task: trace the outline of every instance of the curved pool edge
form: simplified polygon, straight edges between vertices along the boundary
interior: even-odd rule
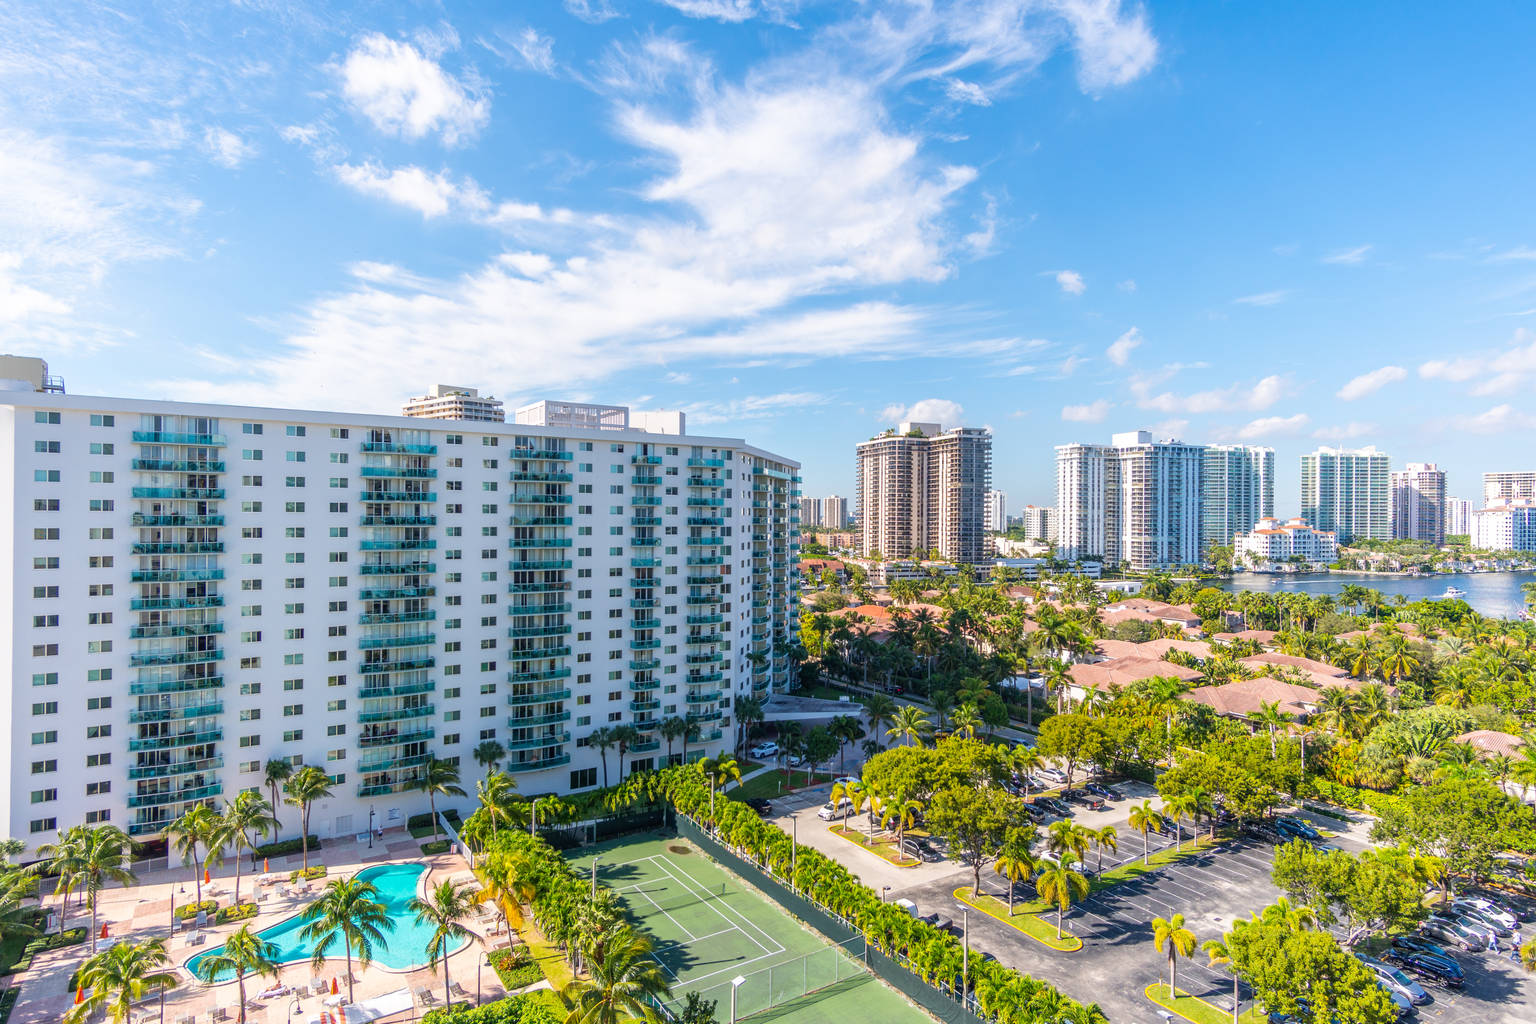
[[[368,872],[399,867],[420,867],[416,880],[415,893],[418,898],[425,898],[428,878],[432,871],[431,864],[409,861],[369,865],[343,877],[357,878]],[[200,949],[175,967],[184,973],[191,981],[206,988],[214,988],[221,985],[234,984],[237,980],[233,975],[223,980],[209,982],[201,979],[191,967],[192,962],[204,955],[212,953],[222,948],[221,944]],[[388,966],[376,960],[367,965],[390,974],[408,974],[436,966],[427,962],[399,968]],[[258,937],[302,917],[304,910],[303,906],[296,911],[255,932]],[[309,955],[296,958],[275,961],[280,971],[295,964],[306,964],[310,962]],[[452,957],[472,945],[479,938],[473,934],[448,952],[447,956]],[[338,958],[327,958],[345,962],[345,954]]]

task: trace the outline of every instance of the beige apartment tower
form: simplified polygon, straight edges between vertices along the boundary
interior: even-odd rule
[[[503,402],[488,395],[482,396],[476,388],[439,384],[433,386],[428,394],[409,399],[402,408],[402,415],[414,418],[479,422],[505,422]]]
[[[936,423],[904,423],[898,428],[856,446],[856,501],[861,553],[893,559],[915,557],[935,550],[945,559],[966,563],[983,563],[989,556],[985,522],[986,495],[991,483],[991,433],[985,429],[957,427],[946,430]]]
[[[1391,490],[1393,538],[1417,540],[1430,543],[1438,547],[1444,545],[1446,533],[1445,505],[1446,501],[1445,474],[1436,464],[1409,463],[1405,470],[1392,472]]]

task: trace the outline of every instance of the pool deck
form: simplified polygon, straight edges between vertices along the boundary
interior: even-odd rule
[[[172,896],[180,906],[197,898],[190,867],[144,874],[133,888],[111,888],[101,894],[98,918],[109,926],[109,942],[169,937],[168,948],[178,973],[187,978],[180,966],[198,952],[217,947],[244,923],[258,930],[277,924],[302,909],[308,899],[289,886],[289,897],[277,897],[275,885],[256,918],[203,929],[207,939],[198,947],[187,946],[186,932],[169,935]],[[310,865],[325,864],[329,877],[311,882],[312,893],[331,878],[346,876],[365,867],[392,862],[426,863],[429,886],[469,871],[466,862],[454,852],[428,857],[404,829],[394,829],[375,840],[373,849],[352,839],[328,840],[324,849],[310,853]],[[73,992],[65,992],[69,976],[89,955],[89,942],[39,955],[28,970],[9,979],[10,986],[20,985],[21,993],[10,1017],[10,1024],[55,1024],[73,1004]],[[214,1007],[226,1008],[230,1022],[237,1018],[237,990],[233,981],[210,986],[189,979],[165,995],[164,1021],[175,1024],[192,1014],[197,1024],[206,1024]],[[444,995],[441,964],[436,970],[390,971],[374,966],[360,972],[354,991],[358,1002],[405,987],[428,986],[440,1006]],[[450,977],[474,998],[478,962],[506,936],[484,936],[486,925],[473,919],[464,924],[480,938],[450,956]],[[247,1019],[254,1024],[287,1024],[294,994],[261,1003],[247,1002]],[[226,904],[233,891],[233,862],[214,869],[212,887]],[[505,994],[494,971],[485,965],[478,973],[484,1002]],[[307,986],[313,973],[307,964],[291,964],[281,970],[282,983]],[[291,1019],[305,1022],[324,1008],[321,996],[299,996],[302,1013],[294,1012]],[[270,874],[287,873],[301,866],[300,854],[271,859]],[[345,960],[329,960],[321,977],[338,979],[345,994]],[[241,897],[248,902],[262,873],[244,872],[241,878]],[[272,985],[270,978],[247,980],[248,999]],[[158,999],[150,998],[142,1006],[156,1024],[160,1021]],[[69,926],[88,926],[88,912],[72,910]],[[385,1019],[410,1020],[422,1010]],[[59,904],[51,895],[44,900],[50,908]]]

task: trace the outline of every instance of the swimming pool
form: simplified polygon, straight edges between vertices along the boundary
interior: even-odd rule
[[[391,970],[408,971],[428,964],[426,949],[432,934],[431,926],[417,923],[415,913],[407,908],[415,896],[427,866],[422,864],[388,864],[363,869],[356,877],[377,887],[379,901],[384,904],[387,917],[394,923],[394,930],[385,932],[385,943],[374,949],[374,963]],[[274,944],[279,949],[274,961],[283,964],[310,961],[314,948],[313,943],[300,937],[305,924],[301,912],[257,933],[258,937]],[[345,951],[338,935],[326,947],[326,955],[338,963],[345,963]],[[184,964],[195,978],[198,965],[205,957],[220,952],[215,948],[198,953]],[[455,952],[471,941],[467,939],[451,948]],[[220,976],[219,981],[230,980]]]

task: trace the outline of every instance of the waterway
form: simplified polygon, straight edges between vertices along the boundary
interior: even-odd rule
[[[1514,572],[1451,574],[1424,576],[1401,576],[1339,572],[1293,575],[1241,573],[1220,589],[1266,592],[1296,591],[1311,594],[1338,594],[1345,584],[1357,584],[1388,595],[1403,594],[1411,601],[1428,598],[1442,598],[1449,586],[1467,592],[1462,599],[1483,615],[1501,618],[1514,618],[1526,602],[1520,586],[1536,580],[1536,572]]]

